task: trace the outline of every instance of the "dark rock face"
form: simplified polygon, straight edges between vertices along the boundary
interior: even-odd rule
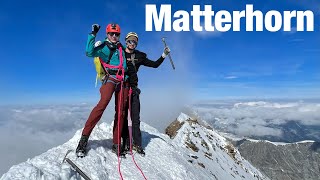
[[[184,123],[184,122],[181,123],[177,120],[173,121],[165,130],[165,132],[168,136],[169,135],[170,138],[174,138],[176,136],[177,132],[182,126]]]
[[[242,156],[246,159],[251,162],[251,164],[260,169],[264,173],[271,179],[276,180],[285,180],[289,179],[302,180],[300,179],[309,180],[318,180],[320,176],[320,142],[308,142],[294,143],[282,145],[276,145],[272,143],[266,141],[262,141],[256,142],[246,140],[242,140],[234,143],[238,148]]]

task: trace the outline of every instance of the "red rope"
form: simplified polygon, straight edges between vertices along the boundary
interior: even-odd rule
[[[118,102],[118,155],[117,153],[118,161],[118,172],[121,178],[121,180],[123,180],[122,173],[121,174],[120,162],[121,164],[120,159],[120,124],[122,109],[121,107],[122,103],[121,104],[122,100],[122,92],[123,94],[122,90],[123,92],[122,85],[123,87],[123,83],[121,80],[120,86],[121,84],[120,91],[120,96],[118,100],[121,100],[119,101]]]
[[[118,172],[120,176],[121,180],[123,180],[123,179],[120,166],[120,140],[120,123],[122,111],[122,107],[123,103],[122,104],[123,88],[124,70],[123,65],[122,67],[123,62],[122,49],[120,45],[119,50],[119,54],[120,60],[119,69],[117,75],[117,77],[120,69],[120,67],[122,71],[121,72],[122,79],[120,85],[120,96],[118,100],[118,155],[117,153],[118,161]]]
[[[123,177],[121,172],[120,151],[120,123],[122,111],[123,101],[122,103],[123,97],[123,88],[124,72],[123,63],[122,48],[123,47],[119,46],[119,56],[120,62],[118,66],[114,66],[109,64],[106,64],[100,57],[100,61],[105,68],[118,68],[118,71],[116,75],[116,78],[121,81],[120,85],[120,96],[118,100],[118,152],[117,156],[118,160],[118,172],[120,176],[121,180],[123,180]],[[144,174],[141,169],[136,162],[134,158],[134,156],[132,152],[132,129],[131,110],[131,98],[132,90],[130,87],[129,94],[129,103],[128,116],[130,120],[130,125],[128,124],[129,131],[130,147],[130,152],[134,163],[143,176],[145,180],[147,180],[146,176]],[[121,75],[119,75],[119,72],[121,68]]]
[[[130,153],[132,157],[134,163],[137,168],[141,173],[143,176],[145,180],[147,180],[147,179],[143,172],[136,162],[134,158],[134,156],[132,152],[132,126],[131,111],[131,102],[132,88],[130,88],[129,93],[129,102],[128,117],[128,125],[129,135],[130,149]]]

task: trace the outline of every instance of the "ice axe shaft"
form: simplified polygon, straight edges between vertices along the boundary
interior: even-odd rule
[[[65,158],[65,162],[66,161],[81,175],[85,180],[91,180],[81,169],[68,158]]]
[[[67,155],[72,151],[70,150],[69,149],[64,157],[64,158],[62,162],[62,163],[66,161],[67,162],[77,171],[80,175],[81,176],[86,180],[91,180],[90,177],[87,176],[79,167],[68,158],[67,159]]]
[[[170,53],[168,55],[169,58],[173,69],[175,70],[175,67],[172,59]],[[162,40],[165,46],[166,48],[167,46],[167,45],[164,37],[163,36]]]

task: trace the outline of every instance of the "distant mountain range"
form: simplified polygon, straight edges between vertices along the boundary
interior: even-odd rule
[[[249,140],[243,139],[245,140],[235,141],[233,143],[238,149],[242,156],[246,159],[253,165],[259,169],[264,173],[271,179],[276,180],[319,180],[320,176],[320,142],[308,141],[304,141],[296,143],[275,143],[268,141],[263,141]]]

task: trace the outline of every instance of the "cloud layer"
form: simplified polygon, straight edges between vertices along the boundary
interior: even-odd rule
[[[312,138],[314,140],[320,140],[320,136],[319,132],[320,128],[320,103],[290,102],[285,102],[279,103],[258,101],[260,102],[247,102],[241,103],[217,104],[211,105],[208,102],[204,104],[194,106],[193,108],[200,118],[204,120],[221,130],[242,137],[272,137],[278,140],[289,141],[293,141],[296,139]]]
[[[37,106],[1,107],[0,110],[0,145],[7,148],[1,148],[0,152],[3,156],[0,165],[0,174],[2,174],[8,170],[11,166],[26,160],[29,158],[39,154],[55,146],[63,143],[73,136],[75,132],[83,126],[86,120],[86,117],[90,111],[90,105],[63,105],[59,106]]]
[[[2,106],[0,109],[0,141],[1,147],[0,152],[3,156],[0,165],[0,175],[6,172],[12,166],[42,153],[51,148],[64,143],[70,139],[78,129],[82,129],[91,111],[95,104],[79,104],[75,105],[45,105],[23,106]],[[181,111],[184,101],[184,93],[176,88],[172,92],[172,89],[164,88],[158,89],[146,88],[141,95],[141,120],[163,132],[166,127],[178,116]],[[112,98],[99,123],[103,122],[112,123],[114,116],[114,98]]]

